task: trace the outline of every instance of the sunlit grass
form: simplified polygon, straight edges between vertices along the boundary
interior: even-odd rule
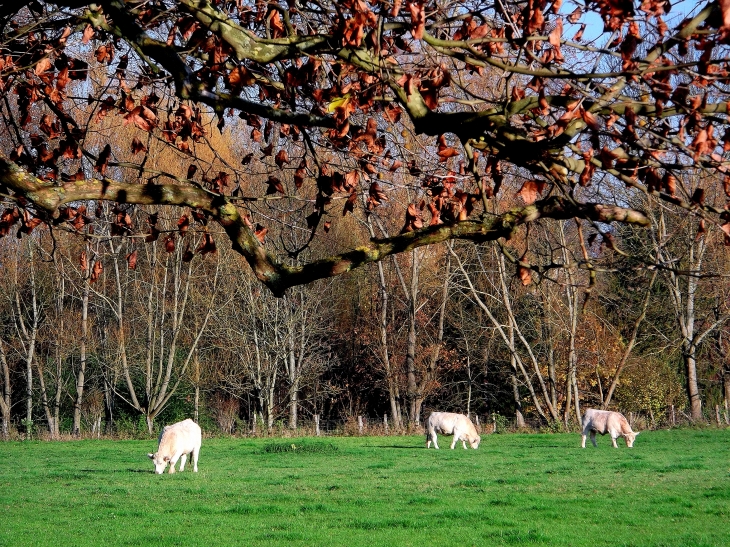
[[[303,439],[204,439],[198,472],[156,476],[145,454],[155,449],[155,441],[83,441],[58,443],[26,442],[0,443],[0,546],[119,545],[271,545],[424,546],[429,545],[730,546],[730,431],[682,430],[643,433],[633,449],[612,449],[608,439],[599,437],[599,448],[579,449],[579,435],[494,435],[486,437],[478,450],[426,450],[422,437],[383,437]]]

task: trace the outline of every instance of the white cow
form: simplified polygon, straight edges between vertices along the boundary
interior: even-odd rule
[[[427,447],[429,449],[432,441],[437,450],[439,447],[437,441],[437,433],[454,436],[450,448],[454,449],[457,442],[461,441],[464,449],[467,449],[466,442],[467,440],[473,449],[477,449],[480,443],[481,439],[477,432],[475,427],[469,418],[462,414],[442,412],[432,412],[427,421],[426,435]]]
[[[635,438],[641,432],[633,432],[628,422],[624,416],[617,412],[592,409],[587,409],[583,418],[582,447],[585,448],[586,438],[589,433],[593,445],[597,447],[596,438],[596,433],[600,433],[601,435],[610,434],[613,447],[618,448],[616,441],[617,437],[624,437],[627,447],[632,448]]]
[[[186,420],[164,427],[159,436],[158,452],[147,455],[155,463],[155,474],[163,474],[166,467],[170,462],[169,474],[175,473],[175,466],[180,458],[180,466],[179,471],[184,471],[187,455],[192,453],[193,471],[198,472],[197,463],[202,440],[201,428],[191,419]]]

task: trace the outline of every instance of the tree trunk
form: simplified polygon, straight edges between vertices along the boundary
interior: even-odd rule
[[[45,377],[42,366],[37,359],[35,363],[38,375],[40,389],[41,403],[46,419],[48,431],[51,439],[55,439],[55,432],[56,428],[54,422],[53,414],[49,402],[48,395],[46,390]]]
[[[416,315],[418,304],[417,300],[419,284],[420,262],[417,249],[411,252],[411,278],[407,292],[408,316],[407,314],[408,328],[406,351],[407,389],[407,394],[409,402],[409,420],[418,426],[420,417],[418,386],[416,380],[415,360],[416,346]]]
[[[12,391],[10,381],[10,373],[8,364],[6,358],[5,348],[2,339],[0,339],[0,373],[2,376],[2,393],[0,393],[0,407],[1,433],[4,440],[9,439],[9,431],[11,400]]]
[[[379,330],[380,336],[381,356],[384,367],[392,419],[395,430],[401,430],[403,425],[399,402],[400,397],[397,379],[391,366],[388,342],[388,308],[389,300],[383,265],[382,261],[377,263],[378,272],[380,303]]]
[[[88,321],[88,312],[90,288],[90,280],[89,278],[92,265],[90,260],[89,265],[87,270],[84,274],[81,316],[80,364],[76,380],[76,397],[74,407],[72,433],[74,437],[80,437],[81,407],[83,399],[85,384],[85,376],[87,361]]]
[[[691,416],[693,420],[698,421],[702,419],[702,403],[699,395],[696,356],[696,348],[691,345],[683,355],[685,365],[685,369],[687,373],[687,393],[690,406]]]

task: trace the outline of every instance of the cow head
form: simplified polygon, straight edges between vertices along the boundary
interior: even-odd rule
[[[155,474],[163,474],[170,460],[170,456],[161,457],[158,452],[153,454],[149,453],[146,455],[152,460],[155,465]]]
[[[632,448],[635,438],[641,433],[639,432],[632,432],[630,433],[625,435],[625,440],[628,448]]]
[[[474,449],[477,449],[481,441],[481,437],[477,435],[477,436],[473,438],[469,438],[469,442],[470,446]]]

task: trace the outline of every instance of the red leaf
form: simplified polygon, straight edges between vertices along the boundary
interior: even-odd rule
[[[539,186],[536,180],[528,180],[523,183],[521,189],[517,193],[523,200],[527,205],[533,204],[536,199],[539,192]]]
[[[563,27],[563,23],[562,18],[558,18],[555,26],[548,36],[548,40],[555,50],[555,61],[562,61],[563,57],[560,49]]]
[[[36,64],[35,71],[35,75],[39,75],[51,68],[54,65],[48,57],[44,57]]]
[[[287,154],[286,150],[282,149],[276,154],[275,159],[275,163],[279,166],[277,167],[282,168],[284,163],[289,163],[290,161]]]
[[[137,260],[138,256],[138,251],[136,250],[126,255],[126,259],[128,263],[128,267],[133,270],[136,269]]]
[[[409,10],[411,17],[411,34],[415,40],[421,40],[425,31],[425,5],[420,1],[416,1],[414,2],[407,2],[407,9]]]
[[[263,245],[265,238],[265,237],[268,231],[268,228],[264,227],[259,224],[257,224],[255,230],[254,229],[254,234],[257,238]]]
[[[190,219],[186,213],[185,215],[181,216],[177,224],[179,233],[184,236],[187,232],[189,228],[190,223]]]
[[[521,264],[526,262],[526,254],[521,257],[520,262],[517,266],[517,275],[521,281],[522,285],[526,286],[532,283],[531,269],[523,265]]]
[[[210,253],[215,253],[217,249],[214,241],[212,237],[209,233],[204,233],[200,244],[196,250],[196,253],[203,255]]]
[[[586,23],[583,23],[579,29],[573,37],[572,40],[576,42],[580,42],[582,39],[584,32],[586,28]]]
[[[191,261],[194,257],[194,253],[190,250],[190,247],[189,242],[186,246],[185,250],[182,257],[182,261],[186,263]]]
[[[175,240],[174,233],[171,233],[164,239],[165,249],[167,253],[172,253],[175,249]]]
[[[103,269],[103,266],[101,261],[97,260],[94,264],[92,270],[92,272],[90,278],[90,282],[93,283],[97,281]]]

